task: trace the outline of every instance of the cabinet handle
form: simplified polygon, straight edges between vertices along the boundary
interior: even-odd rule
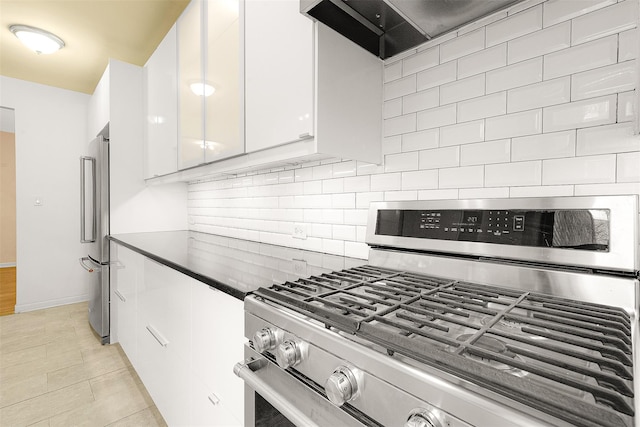
[[[299,139],[304,139],[311,138],[311,136],[309,132],[304,132],[306,133],[299,134]]]
[[[146,328],[149,332],[158,342],[161,346],[166,347],[169,343],[169,341],[167,340],[157,331],[151,325],[147,325]]]
[[[114,289],[114,292],[122,302],[126,302],[126,298],[116,289],[115,291]]]
[[[215,406],[217,406],[220,402],[220,400],[216,395],[212,393],[212,394],[208,396],[209,401]]]

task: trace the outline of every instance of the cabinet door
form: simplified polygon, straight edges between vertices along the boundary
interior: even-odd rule
[[[154,52],[145,66],[145,75],[146,147],[146,158],[147,162],[145,175],[147,178],[171,173],[177,171],[177,128],[178,122],[177,105],[178,101],[177,92],[177,50],[176,29],[175,24]]]
[[[205,103],[205,139],[204,143],[205,153],[205,163],[239,154],[244,153],[244,145],[242,128],[244,124],[241,99],[241,84],[242,78],[239,11],[239,2],[228,1],[210,1],[203,3],[206,11],[206,25],[205,52],[206,63],[204,83],[213,87],[214,92],[204,97]]]
[[[138,320],[138,340],[140,367],[137,371],[161,413],[169,425],[189,425],[190,404],[189,393],[190,389],[191,319],[191,289],[189,278],[176,271],[145,258],[144,263],[144,282],[138,294],[139,315]]]
[[[265,0],[245,0],[245,67],[246,151],[250,152],[306,138],[314,134],[314,61],[313,24],[311,20],[300,13],[298,1]]]
[[[143,278],[143,256],[124,247],[111,242],[111,255],[113,262],[110,268],[112,289],[115,295],[113,308],[116,315],[111,317],[116,321],[116,334],[118,342],[134,367],[138,364],[138,356],[136,332],[137,328],[137,290],[139,281]]]
[[[178,139],[179,143],[178,158],[178,169],[183,169],[204,163],[204,123],[203,119],[204,103],[204,97],[198,94],[203,80],[203,54],[202,31],[203,25],[202,0],[192,0],[177,21],[178,67],[178,76],[179,120]]]
[[[201,381],[204,388],[205,395],[195,389],[203,408],[208,408],[202,398],[214,394],[230,414],[241,423],[244,418],[244,382],[233,373],[233,365],[244,358],[244,310],[242,301],[200,282],[194,280],[192,291],[193,326],[192,331],[193,343],[192,362],[194,377]]]

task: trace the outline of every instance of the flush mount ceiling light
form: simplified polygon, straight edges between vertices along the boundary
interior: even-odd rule
[[[203,96],[207,97],[211,95],[215,92],[215,87],[207,83],[201,82],[194,82],[190,84],[190,88],[193,93],[199,96]]]
[[[41,29],[24,25],[11,25],[9,28],[12,33],[14,33],[17,38],[30,49],[34,51],[38,54],[49,54],[55,52],[65,46],[64,41],[55,35],[51,33]]]

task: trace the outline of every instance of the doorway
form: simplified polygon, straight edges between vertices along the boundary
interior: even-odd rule
[[[17,275],[16,254],[16,168],[15,145],[15,117],[13,109],[0,107],[0,316],[14,313],[16,302],[16,279]]]

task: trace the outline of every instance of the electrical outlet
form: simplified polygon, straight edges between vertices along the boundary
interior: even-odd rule
[[[307,228],[306,224],[300,223],[296,223],[295,222],[292,236],[295,238],[300,239],[307,239]]]
[[[293,262],[293,266],[294,274],[301,277],[306,277],[307,275],[307,265],[306,261],[294,259]]]

